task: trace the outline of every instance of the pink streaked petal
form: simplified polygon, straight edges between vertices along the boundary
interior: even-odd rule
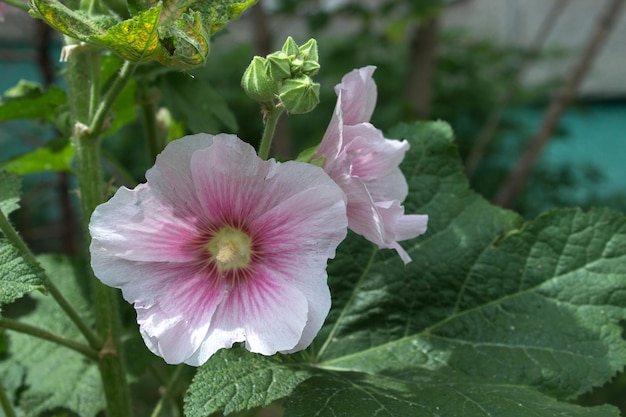
[[[184,137],[169,143],[162,153],[158,155],[154,166],[146,172],[146,178],[153,188],[155,193],[171,206],[176,206],[177,212],[180,216],[186,216],[197,211],[198,206],[190,163],[192,156],[197,150],[207,148],[212,144],[214,136],[206,134],[197,134]]]
[[[147,184],[141,184],[133,190],[129,190],[123,187],[107,202],[97,207],[92,216],[89,228],[94,243],[91,251],[106,252],[107,256],[116,256],[123,259],[141,261],[178,262],[185,262],[193,259],[195,255],[185,248],[185,243],[193,240],[196,234],[192,219],[186,219],[179,216],[176,207],[169,206],[156,196],[152,188]]]
[[[344,76],[340,84],[334,88],[338,96],[338,106],[340,106],[343,117],[343,125],[353,125],[364,122],[369,122],[375,108],[377,97],[377,88],[372,76],[376,68],[373,66],[369,66],[354,70]]]
[[[127,301],[134,304],[141,333],[149,349],[170,363],[180,363],[185,361],[199,349],[211,324],[214,313],[228,291],[225,282],[214,276],[209,276],[205,270],[201,270],[195,265],[182,265],[174,266],[161,263],[137,263],[119,260],[105,265],[95,265],[94,269],[99,276],[121,277],[113,282],[108,280],[107,284],[122,288],[122,294]]]
[[[198,198],[201,202],[201,209],[207,219],[214,223],[226,220],[240,220],[253,218],[262,213],[267,204],[267,200],[273,197],[265,189],[266,179],[270,173],[274,162],[259,159],[253,147],[231,135],[219,135],[214,138],[214,144],[209,148],[195,152],[191,160],[192,172]]]
[[[299,289],[289,283],[288,278],[262,267],[254,273],[253,278],[237,286],[230,291],[216,312],[205,341],[199,350],[185,363],[196,366],[203,363],[220,348],[229,348],[236,342],[245,342],[249,351],[266,355],[271,355],[284,350],[291,349],[299,342],[308,317],[308,301]]]
[[[310,263],[304,257],[319,259],[321,263],[315,266],[324,270],[326,258],[333,258],[336,246],[345,238],[347,225],[346,209],[343,191],[334,183],[322,169],[311,165],[292,162],[287,162],[280,165],[283,175],[280,180],[268,183],[268,193],[274,196],[276,200],[266,207],[263,214],[250,223],[250,232],[259,237],[259,243],[262,253],[266,255],[268,263],[276,261]],[[288,177],[294,180],[287,182]]]
[[[368,181],[385,175],[397,168],[404,158],[405,154],[409,148],[409,143],[406,141],[390,140],[383,137],[382,132],[369,123],[363,123],[358,125],[344,127],[344,151],[351,163],[351,175],[357,176],[364,181]]]

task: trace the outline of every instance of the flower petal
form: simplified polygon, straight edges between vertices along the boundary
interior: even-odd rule
[[[98,206],[92,215],[89,227],[92,238],[92,245],[91,250],[96,256],[100,253],[129,260],[144,261],[183,262],[192,260],[194,255],[187,250],[186,243],[194,239],[197,232],[190,220],[178,215],[177,207],[180,205],[170,206],[156,195],[152,187],[146,184],[141,184],[132,191],[123,187],[107,202]]]
[[[341,83],[334,88],[338,96],[338,106],[340,106],[343,117],[343,125],[353,125],[364,122],[369,122],[375,108],[377,97],[377,87],[371,76],[377,67],[372,66],[368,66],[362,68],[356,69],[350,72],[343,77]]]

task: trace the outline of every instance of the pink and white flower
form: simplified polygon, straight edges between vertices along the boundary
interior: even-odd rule
[[[123,187],[107,202],[97,207],[90,221],[92,265],[96,275],[105,284],[121,289],[125,299],[135,306],[141,333],[148,347],[167,362],[200,365],[221,348],[228,348],[237,342],[244,342],[248,350],[266,355],[294,352],[306,348],[321,328],[331,304],[326,271],[327,259],[334,257],[337,245],[345,238],[347,227],[345,195],[322,169],[305,163],[262,161],[252,147],[234,136],[198,134],[182,138],[169,144],[146,175],[147,182],[131,190]]]
[[[410,145],[407,141],[392,140],[384,138],[382,132],[369,123],[377,98],[377,89],[372,77],[375,67],[369,66],[354,70],[344,76],[341,83],[334,87],[338,98],[333,116],[317,152],[316,157],[324,157],[324,169],[344,191],[347,197],[348,223],[349,228],[382,248],[392,248],[396,250],[405,264],[411,261],[410,257],[398,242],[416,237],[426,231],[428,215],[404,215],[404,208],[401,204],[409,193],[406,179],[398,167]]]

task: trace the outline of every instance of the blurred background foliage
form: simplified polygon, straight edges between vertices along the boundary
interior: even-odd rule
[[[153,163],[154,157],[168,141],[191,133],[233,133],[256,146],[262,134],[262,119],[259,107],[245,95],[238,84],[253,55],[265,55],[279,48],[289,34],[300,44],[312,37],[318,39],[321,71],[314,79],[322,85],[320,105],[311,113],[281,119],[274,145],[274,155],[280,159],[291,158],[320,141],[337,100],[333,88],[351,69],[371,64],[377,67],[374,77],[378,86],[378,104],[371,122],[385,132],[398,123],[418,119],[443,119],[451,124],[456,134],[461,158],[466,159],[495,106],[517,81],[518,71],[525,58],[535,62],[556,62],[578,51],[548,49],[534,50],[502,44],[496,40],[476,39],[463,30],[442,30],[437,22],[447,3],[441,0],[346,2],[333,6],[314,0],[276,0],[262,8],[258,5],[213,38],[208,64],[200,68],[184,71],[155,64],[142,65],[114,106],[110,127],[104,139],[106,177],[113,186],[133,186],[143,181],[145,172]],[[29,120],[5,121],[0,125],[0,166],[25,173],[22,208],[12,217],[35,251],[80,253],[81,244],[74,191],[76,187],[67,155],[67,109],[62,100],[52,107],[52,116],[30,115]],[[553,157],[539,160],[513,208],[529,219],[550,208],[568,206],[606,206],[626,212],[625,191],[600,192],[606,183],[601,160],[594,164]],[[557,78],[519,86],[504,111],[493,138],[470,177],[473,188],[491,200],[526,146],[555,90],[566,74]],[[10,62],[0,57],[0,65],[4,66],[2,86],[7,89],[29,74],[47,89],[62,84],[63,67],[56,63],[62,41],[43,26],[44,35],[37,38],[37,62]],[[578,102],[552,133],[552,142],[567,147],[572,135],[571,126],[585,123],[585,114],[625,111],[625,101],[598,102]],[[626,379],[621,375],[611,384],[579,399],[587,405],[611,402],[626,412]],[[101,75],[106,81],[120,65],[119,57],[105,56]],[[169,371],[163,369],[151,370],[157,376]],[[147,142],[148,134],[158,139]],[[5,94],[2,105],[11,99]],[[563,123],[572,117],[578,122]],[[139,340],[128,341],[140,345]]]

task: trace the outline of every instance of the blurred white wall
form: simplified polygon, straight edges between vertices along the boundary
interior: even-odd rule
[[[442,27],[447,28],[463,28],[471,36],[494,39],[503,43],[521,46],[527,46],[531,44],[543,20],[556,0],[464,0],[449,6],[442,17]],[[597,20],[610,0],[568,0],[567,4],[556,22],[544,47],[550,50],[561,50],[564,54],[563,59],[553,60],[548,64],[535,66],[528,72],[526,80],[532,82],[565,75],[569,71],[593,30]],[[580,95],[590,97],[626,97],[626,7],[623,7],[617,22],[596,59],[580,90]]]

